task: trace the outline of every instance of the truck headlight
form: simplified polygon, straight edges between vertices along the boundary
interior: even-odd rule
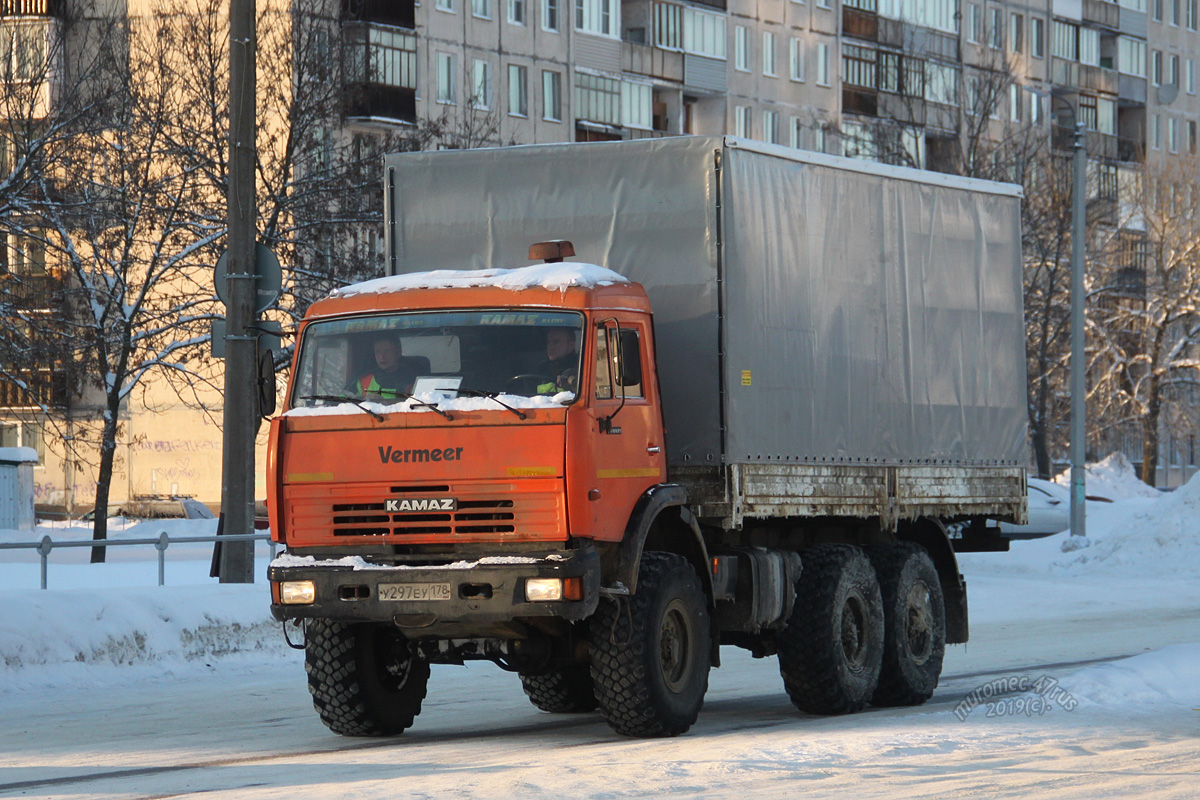
[[[525,587],[526,598],[528,602],[553,602],[565,600],[581,600],[583,596],[582,585],[582,579],[577,576],[564,579],[558,578],[531,578],[526,580]]]
[[[315,602],[315,583],[311,581],[294,581],[290,582],[281,582],[280,587],[280,599],[282,604],[294,605],[311,604]]]

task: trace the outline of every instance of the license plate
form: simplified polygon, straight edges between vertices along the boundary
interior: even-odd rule
[[[451,588],[449,583],[407,583],[403,584],[379,584],[378,589],[378,599],[384,601],[404,601],[408,602],[441,601],[449,600],[451,596]]]

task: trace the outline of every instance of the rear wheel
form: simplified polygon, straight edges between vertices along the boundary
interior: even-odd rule
[[[883,609],[879,586],[872,565],[860,548],[844,545],[818,545],[802,552],[802,569],[792,614],[778,641],[779,666],[787,693],[796,707],[810,713],[833,715],[854,712],[864,707],[875,691],[879,679],[884,639]]]
[[[600,709],[608,724],[620,734],[642,737],[674,736],[685,732],[697,719],[707,688],[712,637],[707,602],[697,573],[681,555],[649,551],[643,555],[636,594],[601,603],[590,626],[591,672]]]
[[[523,688],[533,705],[543,711],[551,713],[570,713],[589,712],[597,709],[597,702],[594,691],[589,666],[585,664],[578,664],[536,675],[521,674],[520,677]]]
[[[938,684],[945,650],[946,622],[942,589],[936,570],[925,549],[915,543],[901,542],[872,548],[868,551],[880,584],[884,611],[885,635],[881,676],[870,702],[877,706],[919,705],[931,697]]]
[[[334,732],[348,736],[387,736],[399,734],[412,725],[425,697],[429,671],[429,664],[417,655],[408,641],[398,630],[386,625],[350,624],[325,620],[310,620],[306,628],[306,669],[309,689],[315,707],[323,722]]]

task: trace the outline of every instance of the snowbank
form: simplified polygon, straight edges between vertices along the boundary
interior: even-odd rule
[[[1123,453],[1118,452],[1110,455],[1101,461],[1086,465],[1086,493],[1090,496],[1107,498],[1114,501],[1134,497],[1156,497],[1161,494],[1157,489],[1149,486],[1140,479],[1130,463]],[[1055,482],[1066,487],[1070,487],[1070,469],[1055,476]]]
[[[1107,664],[1086,668],[1064,678],[1059,685],[1084,705],[1159,705],[1166,704],[1193,707],[1200,704],[1200,642],[1170,646],[1154,652]]]
[[[264,585],[214,585],[205,586],[157,587],[134,589],[15,591],[0,592],[5,612],[0,618],[0,665],[11,672],[54,665],[76,664],[110,666],[199,661],[215,657],[248,652],[281,652],[286,648],[279,625],[269,616],[269,595]],[[0,685],[7,686],[12,680],[11,674]]]

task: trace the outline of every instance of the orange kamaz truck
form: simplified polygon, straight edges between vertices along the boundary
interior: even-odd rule
[[[1025,517],[1025,391],[1018,188],[720,138],[684,138],[393,155],[384,162],[387,276],[341,289],[311,306],[300,328],[285,403],[271,423],[268,486],[272,535],[285,549],[269,566],[274,615],[305,648],[309,687],[320,718],[340,735],[396,735],[414,723],[432,666],[482,659],[516,673],[533,704],[547,712],[599,711],[614,730],[630,736],[679,735],[695,723],[723,644],[778,658],[783,687],[799,710],[826,715],[925,702],[938,684],[945,646],[968,640],[967,599],[955,552],[1008,549],[993,522]]]

